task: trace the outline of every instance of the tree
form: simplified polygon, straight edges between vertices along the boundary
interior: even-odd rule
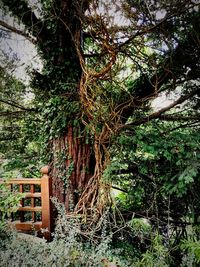
[[[197,82],[199,78],[199,48],[198,44],[199,36],[199,5],[192,1],[181,0],[177,1],[170,0],[153,2],[149,0],[143,1],[91,1],[87,0],[77,1],[62,0],[56,1],[42,0],[34,6],[29,2],[23,0],[17,1],[3,0],[1,8],[18,19],[18,29],[2,20],[0,24],[3,28],[21,35],[34,43],[43,62],[43,69],[41,73],[35,71],[32,75],[32,88],[34,88],[36,100],[39,104],[39,109],[43,117],[44,140],[47,146],[53,184],[53,195],[65,204],[67,210],[71,210],[89,215],[93,218],[98,218],[109,198],[109,187],[102,179],[103,173],[110,162],[110,148],[115,139],[121,132],[125,134],[134,133],[134,127],[155,119],[177,121],[185,121],[190,115],[190,121],[197,121],[199,117],[198,111],[191,108],[185,113],[165,113],[189,100],[192,106],[197,108],[200,93]],[[179,86],[179,95],[173,103],[157,111],[152,111],[148,103],[162,92],[174,91]]]

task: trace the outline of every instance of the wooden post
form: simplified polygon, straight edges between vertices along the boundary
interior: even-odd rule
[[[52,186],[51,179],[48,175],[49,171],[49,167],[47,166],[45,166],[41,168],[42,177],[41,180],[41,197],[42,215],[42,228],[49,230],[44,235],[46,239],[50,239],[50,234],[52,230],[52,205],[50,197],[52,196]]]

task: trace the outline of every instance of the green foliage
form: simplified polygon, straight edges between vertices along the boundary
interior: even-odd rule
[[[48,243],[40,242],[36,239],[26,239],[22,239],[15,233],[9,238],[0,243],[0,266],[29,266],[27,265],[36,266],[75,266],[79,267],[84,266],[92,267],[101,266],[106,266],[107,263],[116,263],[123,267],[130,266],[130,262],[120,258],[118,254],[120,250],[118,249],[113,250],[111,246],[111,236],[108,234],[102,233],[98,240],[95,240],[95,236],[90,236],[89,240],[84,240],[84,233],[81,228],[81,226],[77,219],[67,219],[64,206],[54,199],[53,201],[58,211],[57,225],[55,230],[53,242]]]
[[[129,224],[131,227],[133,232],[134,232],[141,235],[149,235],[151,230],[152,230],[151,227],[150,223],[146,220],[145,219],[133,218],[129,223]]]
[[[183,261],[181,266],[188,266],[190,265],[186,265],[190,260],[190,264],[192,264],[192,266],[198,266],[198,265],[200,262],[200,241],[196,241],[186,240],[181,244],[181,248],[185,254],[183,258]]]
[[[149,122],[145,127],[141,126],[134,129],[134,135],[129,134],[120,136],[116,144],[112,149],[113,161],[109,170],[109,174],[113,184],[126,192],[117,191],[115,195],[116,204],[124,216],[130,218],[130,213],[134,215],[134,219],[129,222],[133,225],[132,231],[141,243],[141,245],[145,244],[146,251],[143,254],[135,266],[178,266],[182,260],[182,266],[198,266],[199,231],[193,232],[196,240],[191,242],[187,235],[191,232],[191,225],[198,225],[199,219],[199,211],[200,199],[197,192],[200,186],[199,175],[200,171],[199,160],[200,153],[199,148],[200,139],[199,128],[179,128],[179,122],[157,122]],[[157,244],[154,253],[153,242],[155,228],[160,236],[160,243]],[[146,216],[151,225],[150,229],[145,229],[140,217]],[[151,244],[148,249],[148,240],[151,239]],[[185,238],[185,245],[179,246]],[[144,247],[140,246],[140,252]]]
[[[11,192],[8,186],[8,184],[6,184],[6,181],[2,183],[0,183],[0,231],[4,230],[6,228],[7,222],[6,220],[10,217],[12,213],[16,212],[19,207],[20,200],[21,200],[24,195],[18,192],[14,191]]]
[[[34,176],[34,172],[37,173],[39,168],[36,161],[39,161],[41,150],[42,139],[39,137],[40,117],[37,112],[34,100],[34,96],[31,89],[26,87],[23,83],[19,81],[11,75],[7,73],[7,68],[4,69],[0,66],[0,157],[2,158],[1,162],[0,175],[1,177],[10,176],[15,173],[18,176],[30,177]],[[27,174],[30,173],[30,176]]]
[[[140,267],[146,266],[151,267],[166,267],[170,266],[170,261],[169,252],[167,248],[165,248],[162,242],[162,237],[157,233],[152,239],[152,243],[150,249],[147,250],[142,256],[141,260],[135,263],[131,266]]]
[[[79,103],[76,101],[69,102],[69,101],[62,97],[54,96],[56,97],[51,97],[45,105],[44,109],[42,114],[44,122],[43,131],[45,131],[49,135],[48,137],[50,140],[63,134],[66,129],[66,125],[69,123],[75,122],[74,121],[79,111]],[[46,121],[45,118],[49,118]]]
[[[122,149],[118,151],[114,149],[113,154],[115,155],[114,162],[111,168],[112,172],[118,174],[113,176],[113,183],[118,183],[125,189],[129,191],[127,195],[127,204],[130,203],[128,199],[132,193],[136,201],[138,198],[138,204],[141,205],[143,201],[147,201],[147,199],[144,199],[146,190],[148,190],[147,186],[151,187],[155,189],[156,183],[161,193],[166,196],[169,195],[173,198],[173,197],[182,199],[183,196],[188,195],[199,182],[198,176],[199,172],[199,142],[200,142],[198,130],[187,130],[189,129],[172,131],[169,129],[172,127],[170,123],[166,124],[156,122],[158,123],[150,123],[145,127],[138,127],[135,131],[134,136],[123,136],[118,139]],[[117,173],[117,158],[123,171]],[[136,197],[139,192],[140,198]],[[143,195],[143,200],[141,198]]]
[[[200,260],[200,248],[199,229],[199,225],[194,225],[196,226],[188,227],[188,233],[187,238],[184,238],[181,242],[179,246],[182,252],[182,258],[181,267],[194,266],[194,267],[199,266]]]
[[[104,231],[98,236],[90,234],[89,238],[85,239],[87,232],[85,232],[83,226],[78,218],[67,218],[64,206],[55,199],[53,199],[53,203],[58,210],[58,214],[56,226],[54,234],[53,241],[49,243],[44,242],[34,237],[26,238],[22,237],[16,233],[11,233],[5,238],[0,240],[0,266],[38,266],[70,266],[79,267],[84,266],[93,267],[100,266],[104,267],[110,264],[122,267],[141,267],[145,266],[152,267],[158,267],[171,266],[173,260],[170,256],[171,248],[164,243],[164,238],[158,232],[154,232],[150,223],[140,219],[133,218],[129,223],[132,233],[137,236],[148,236],[149,245],[143,254],[126,240],[120,241],[112,243],[112,234],[107,232],[108,226],[107,216],[104,216]],[[180,246],[182,254],[182,262],[180,266],[198,266],[199,260],[199,250],[200,246],[198,241],[186,240]],[[193,265],[186,265],[189,263]]]

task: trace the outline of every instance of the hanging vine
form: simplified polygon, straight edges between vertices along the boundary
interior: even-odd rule
[[[93,176],[89,180],[75,208],[75,213],[82,214],[87,221],[92,224],[98,221],[99,217],[104,213],[105,209],[111,202],[110,190],[111,186],[104,182],[102,178],[104,171],[110,162],[109,145],[110,140],[112,137],[120,127],[121,123],[120,115],[124,108],[132,103],[132,99],[118,106],[110,105],[111,108],[103,110],[103,106],[107,104],[100,100],[103,93],[99,85],[99,81],[110,80],[112,68],[116,63],[118,51],[115,46],[110,40],[109,34],[106,26],[103,20],[100,16],[97,15],[94,22],[97,28],[96,30],[100,31],[103,35],[101,46],[102,51],[106,55],[104,64],[100,64],[94,69],[87,67],[84,59],[80,50],[80,44],[76,41],[76,47],[82,69],[82,76],[80,82],[79,94],[82,111],[82,121],[85,127],[89,129],[90,133],[94,140],[93,144],[95,156],[95,168]]]

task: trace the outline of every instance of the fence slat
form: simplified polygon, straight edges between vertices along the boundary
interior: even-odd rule
[[[22,209],[21,211],[19,207],[18,211],[19,209],[20,221],[23,222],[24,222],[24,212],[22,212]],[[24,192],[24,186],[25,185],[21,184],[19,186],[19,192],[22,193]],[[21,199],[20,202],[21,208],[25,207],[24,206],[24,199]]]
[[[26,193],[25,198],[41,198],[41,193],[37,192],[35,193]]]
[[[13,227],[15,227],[18,231],[27,232],[31,232],[35,230],[38,231],[40,230],[42,226],[42,222],[38,221],[40,222],[34,222],[34,223],[31,221],[22,222],[18,221],[14,221],[10,223]]]
[[[30,187],[30,192],[33,194],[35,191],[35,185],[31,184]],[[32,221],[35,222],[36,218],[36,216],[35,211],[32,211],[31,218],[32,216]],[[35,207],[35,198],[31,197],[31,207]]]

